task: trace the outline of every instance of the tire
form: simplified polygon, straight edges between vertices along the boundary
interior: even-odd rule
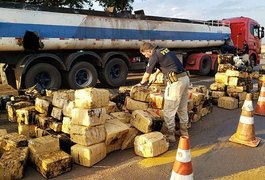
[[[249,59],[250,66],[253,68],[254,66],[255,68],[255,64],[256,60],[255,56],[251,55]]]
[[[103,69],[99,69],[98,74],[98,78],[101,83],[107,85],[105,77],[103,71]]]
[[[205,55],[205,56],[202,57],[200,61],[200,64],[199,75],[208,75],[211,69],[211,60],[210,56]]]
[[[97,72],[94,66],[91,64],[87,62],[79,62],[72,67],[68,74],[67,79],[68,85],[73,89],[79,89],[87,87],[93,87],[96,85],[98,76]]]
[[[59,89],[61,86],[62,81],[61,79],[61,75],[57,68],[50,64],[46,63],[38,63],[40,64],[33,65],[27,72],[25,76],[25,88],[28,88],[33,86],[38,83],[40,84],[42,88],[47,89]]]
[[[103,83],[111,87],[117,87],[123,85],[124,85],[125,82],[127,78],[128,73],[128,69],[127,65],[122,59],[118,58],[114,58],[107,62],[107,63],[103,69],[102,74],[103,77],[100,78]]]
[[[218,64],[217,59],[214,64],[214,69],[209,71],[211,72],[208,74],[212,75],[215,75],[217,73],[218,69]]]

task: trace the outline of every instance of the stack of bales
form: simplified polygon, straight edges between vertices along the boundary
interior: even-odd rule
[[[104,89],[88,88],[84,88],[86,89],[76,90],[74,96],[74,107],[76,107],[72,109],[72,115],[70,131],[70,136],[72,141],[77,144],[71,147],[71,154],[75,163],[88,167],[94,166],[93,165],[106,157],[106,145],[104,142],[106,138],[105,124],[106,120],[106,108],[109,103],[109,91]]]
[[[152,83],[153,84],[149,87],[143,86],[133,86],[130,90],[130,95],[126,97],[124,106],[126,110],[132,114],[134,118],[131,119],[131,124],[143,133],[148,133],[152,131],[158,131],[162,128],[163,120],[160,116],[153,112],[157,112],[162,111],[163,107],[164,100],[163,93],[164,89],[163,78],[163,74],[159,74],[156,81]],[[140,118],[142,117],[143,119]]]
[[[29,138],[29,143],[30,157],[32,163],[36,168],[44,177],[49,178],[57,176],[63,173],[71,170],[71,156],[64,152],[60,150],[59,142],[59,138],[55,136],[50,139],[47,135],[51,133],[53,134],[61,132],[63,115],[62,109],[65,102],[73,99],[73,90],[65,90],[56,92],[48,96],[39,96],[35,99],[31,96],[17,96],[11,97],[11,101],[7,103],[8,119],[12,122],[18,122],[18,133],[25,136]],[[52,150],[47,147],[47,143],[51,142]],[[30,139],[31,138],[36,138],[34,139]]]
[[[46,96],[37,97],[35,100],[35,108],[38,113],[39,113],[36,117],[36,121],[38,128],[38,132],[37,136],[40,137],[49,133],[55,134],[59,134],[62,133],[63,125],[65,126],[64,119],[71,116],[69,112],[65,107],[69,106],[74,99],[74,90],[61,90],[57,91],[46,93]],[[65,132],[67,133],[66,129]]]
[[[12,96],[8,102],[6,103],[6,107],[8,118],[9,121],[12,122],[17,122],[17,118],[16,111],[18,109],[24,108],[29,106],[33,106],[34,104],[34,100],[33,100],[28,96]]]
[[[133,117],[131,118],[130,123],[132,127],[129,128],[136,128],[139,132],[144,134],[136,136],[134,141],[134,145],[135,153],[140,156],[147,157],[152,157],[157,156],[167,151],[169,147],[169,143],[167,142],[165,137],[160,131],[164,122],[160,116],[155,113],[156,110],[162,111],[163,107],[163,94],[161,89],[161,85],[158,84],[161,82],[161,75],[159,75],[156,81],[152,86],[153,87],[148,88],[141,86],[133,86],[130,91],[130,96],[126,97],[125,103],[125,107],[127,111],[131,113]]]
[[[253,88],[252,80],[250,74],[246,71],[241,71],[237,70],[237,68],[231,64],[233,60],[229,59],[224,58],[223,60],[222,58],[218,67],[218,71],[215,75],[215,83],[211,84],[210,87],[211,93],[210,93],[213,99],[214,104],[218,104],[218,108],[219,107],[227,109],[235,109],[242,106],[244,102],[247,92],[250,92]]]
[[[188,111],[189,117],[189,121],[192,123],[199,121],[203,117],[212,112],[212,103],[209,95],[209,91],[207,87],[204,85],[199,85],[197,86],[191,87],[189,91]],[[191,127],[191,124],[190,125]]]
[[[66,111],[70,108],[67,108],[68,106],[73,105],[74,95],[75,91],[73,90],[60,90],[62,91],[57,91],[53,93],[52,104],[53,106],[51,114],[51,117],[53,117],[53,121],[51,122],[50,123],[49,127],[55,132],[62,132],[63,122],[63,120],[68,119],[63,117],[65,116],[67,117],[71,117],[71,111]],[[35,106],[37,105],[35,102]],[[37,103],[37,98],[36,101]],[[66,124],[65,122],[64,124]],[[66,131],[67,133],[67,130]]]
[[[53,98],[50,96],[44,96],[42,97],[37,97],[35,100],[35,110],[40,114],[36,114],[35,119],[37,127],[36,132],[36,137],[40,137],[44,136],[48,134],[48,132],[47,130],[54,124],[52,123],[54,119],[51,116],[51,115],[53,108]],[[32,137],[34,136],[29,136]],[[25,134],[24,132],[23,134]]]
[[[114,102],[110,101],[110,93],[107,89],[88,88],[77,90],[46,91],[46,96],[38,96],[34,98],[31,96],[20,96],[11,98],[12,101],[7,104],[8,118],[11,122],[18,122],[18,127],[19,134],[22,134],[29,138],[36,138],[30,140],[30,157],[37,170],[45,177],[53,177],[70,170],[70,162],[68,154],[60,152],[61,149],[72,155],[73,162],[87,167],[91,167],[96,163],[105,158],[107,154],[113,151],[135,147],[135,154],[145,157],[151,157],[156,156],[168,150],[169,145],[163,134],[159,132],[164,124],[163,115],[164,91],[165,87],[162,74],[160,74],[152,86],[148,88],[136,86],[130,88]],[[207,88],[203,87],[195,87],[191,92],[188,108],[192,119],[196,119],[196,116],[201,117],[207,112],[203,110],[205,106],[205,100],[207,96]],[[54,147],[51,149],[45,149],[43,143],[49,143]],[[67,148],[64,148],[65,138],[67,139]],[[118,105],[122,104],[123,108],[118,109]],[[57,171],[55,167],[56,162],[58,165]],[[40,147],[35,146],[34,144],[40,144]]]
[[[206,86],[202,85],[197,85],[199,86],[190,87],[189,90],[189,96],[187,108],[189,116],[189,129],[191,126],[192,121],[193,123],[198,121],[204,116],[205,116],[211,112],[212,112],[212,105],[211,100],[209,96],[209,92]],[[150,92],[150,99],[151,99],[149,103],[151,106],[148,110],[156,113],[163,118],[163,108],[164,98],[165,84],[163,80],[163,75],[164,74],[160,73],[157,78],[157,81],[155,81],[154,87],[149,88],[156,92],[154,93]],[[176,115],[176,121],[179,121],[177,114]]]
[[[34,104],[34,100],[29,96],[23,95],[25,96],[15,96],[11,97],[11,101],[6,104],[6,106],[8,114],[8,120],[11,122],[17,122],[18,124],[18,130],[19,134],[23,134],[27,136],[28,137],[36,137],[36,133],[35,132],[37,128],[36,124],[35,119],[36,114],[38,114],[35,108]]]
[[[161,110],[163,109],[164,95],[165,86],[162,73],[159,73],[157,77],[156,81],[152,82],[149,81],[150,87],[144,86],[134,86],[130,88],[129,95],[125,100],[125,109],[129,111],[138,110],[146,110],[149,108]],[[152,79],[154,75],[152,74],[150,78],[151,79]]]

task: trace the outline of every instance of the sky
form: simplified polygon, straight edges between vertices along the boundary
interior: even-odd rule
[[[260,23],[260,25],[265,27],[265,0],[186,0],[182,1],[176,0],[134,0],[133,6],[133,10],[144,10],[145,14],[151,16],[158,16],[179,18],[201,20],[218,20],[227,18],[238,17],[242,16],[251,18],[255,20]],[[98,10],[102,10],[102,8],[94,4],[93,9]],[[263,44],[265,44],[265,38],[263,38]]]

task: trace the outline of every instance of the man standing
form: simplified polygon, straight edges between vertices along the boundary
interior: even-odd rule
[[[170,142],[176,142],[175,133],[175,114],[177,113],[180,120],[180,134],[183,135],[188,136],[188,132],[187,128],[188,120],[187,104],[188,100],[188,90],[190,82],[189,78],[182,64],[173,52],[171,52],[166,48],[160,48],[149,43],[145,43],[140,46],[140,51],[145,57],[149,59],[148,66],[147,64],[146,70],[139,85],[143,85],[149,81],[149,78],[155,68],[157,68],[155,75],[153,80],[155,80],[158,73],[162,71],[167,82],[167,85],[165,90],[164,99],[164,109],[163,107],[164,117],[165,121],[168,128],[168,138]]]
[[[243,42],[242,56],[240,57],[242,57],[242,61],[244,62],[246,66],[250,66],[253,67],[254,65],[254,63],[252,62],[250,62],[249,57],[249,47],[245,39]]]

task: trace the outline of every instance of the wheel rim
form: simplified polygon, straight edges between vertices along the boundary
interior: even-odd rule
[[[118,79],[120,77],[121,73],[121,66],[117,64],[113,66],[112,66],[110,70],[110,75],[112,79]]]
[[[34,84],[38,84],[37,83],[41,85],[42,88],[46,88],[50,87],[51,82],[51,78],[49,74],[45,72],[42,72],[38,73],[34,79]]]
[[[80,70],[76,72],[75,77],[76,84],[77,84],[82,87],[85,87],[90,85],[93,79],[92,80],[93,76],[92,78],[92,72],[88,71],[90,70],[84,69],[80,69]]]

